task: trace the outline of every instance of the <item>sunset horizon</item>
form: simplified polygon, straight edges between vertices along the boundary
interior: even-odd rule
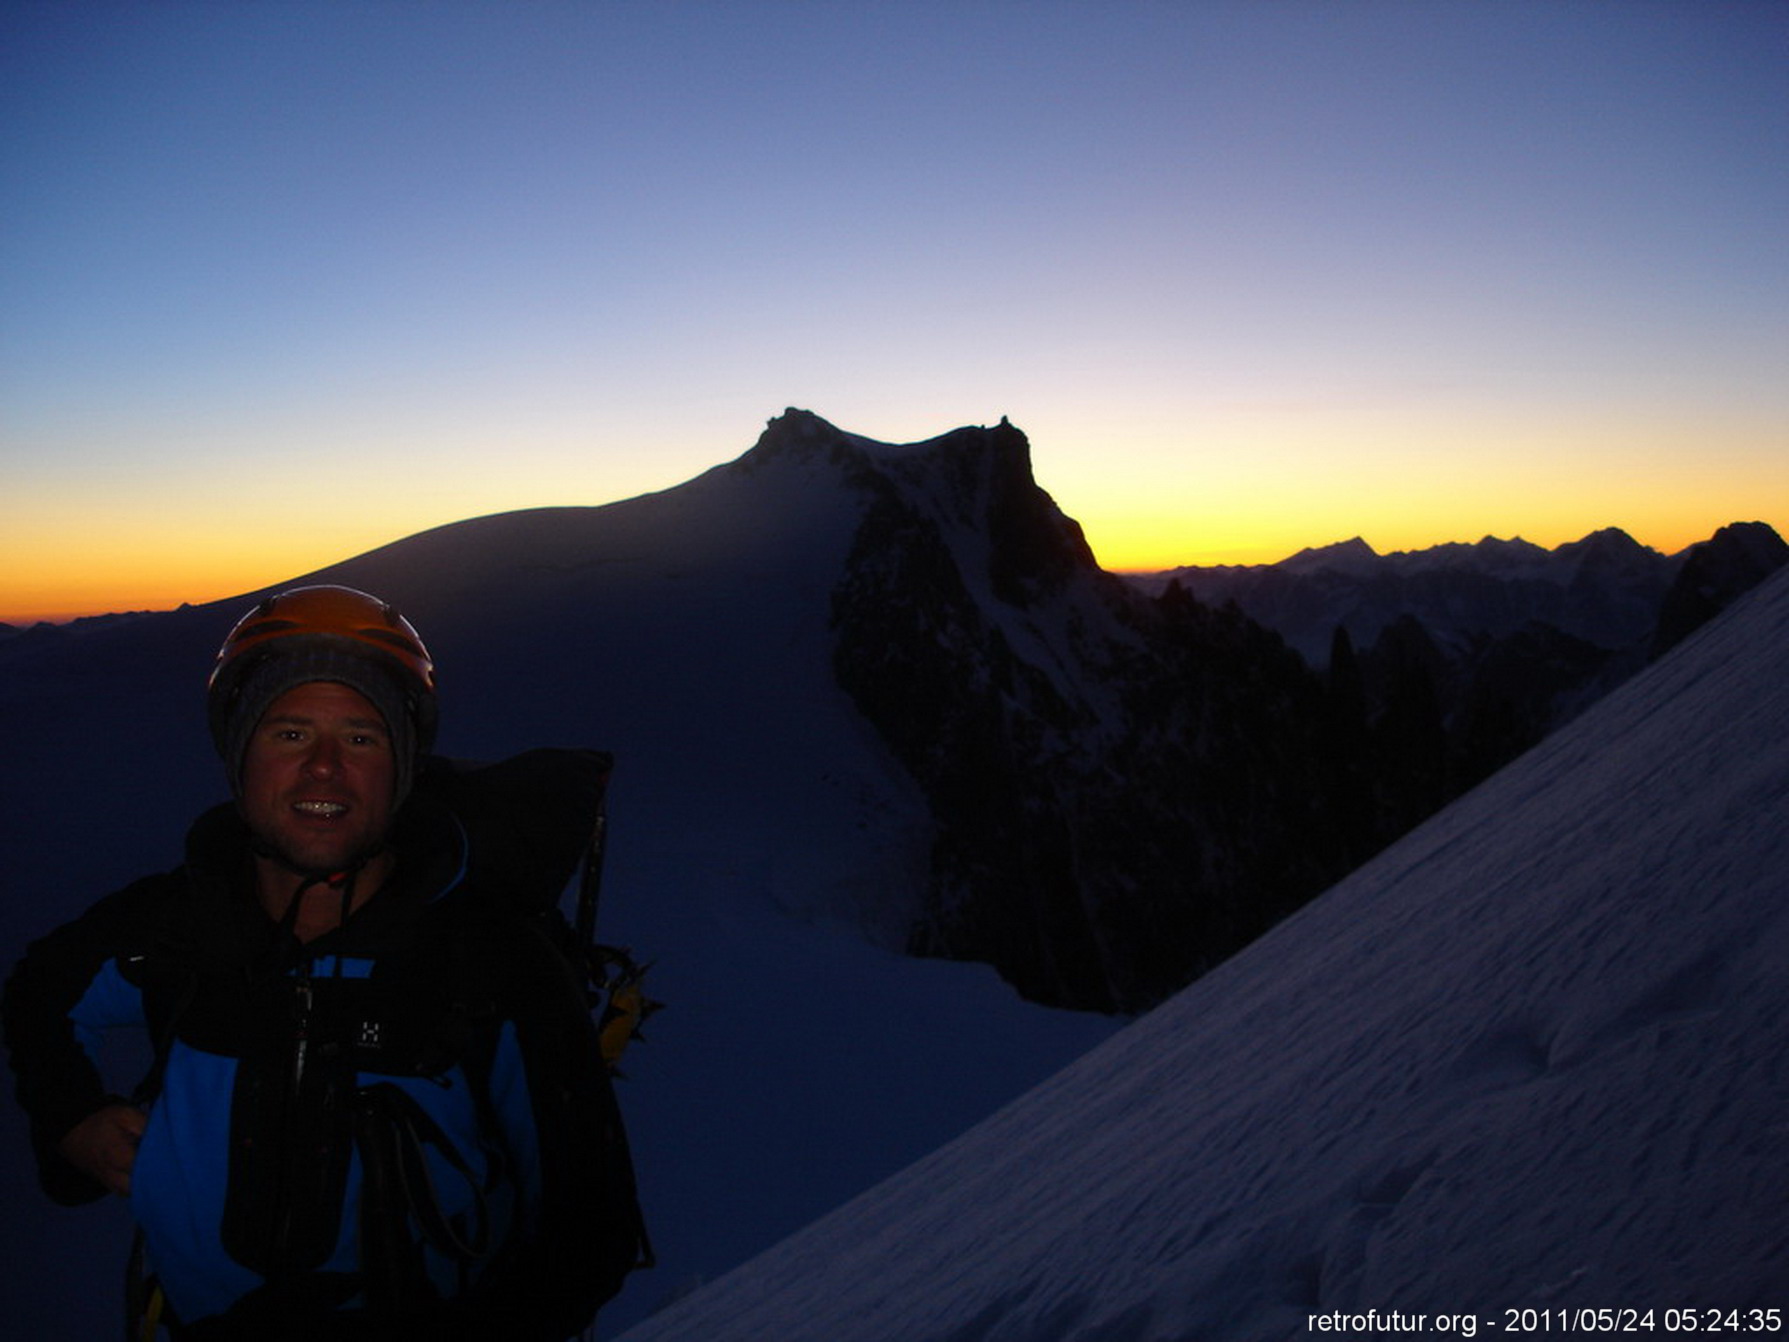
[[[1039,6],[1007,0],[855,7],[794,4],[345,6],[313,0],[235,8],[173,0],[166,4],[13,6],[0,19],[0,176],[9,204],[0,261],[0,618],[11,622],[208,601],[278,583],[438,525],[535,506],[600,506],[672,487],[740,454],[783,405],[804,405],[847,431],[898,444],[1007,416],[1030,437],[1035,476],[1114,571],[1273,560],[1359,535],[1383,552],[1517,535],[1549,548],[1611,525],[1669,554],[1737,520],[1789,527],[1789,150],[1789,6],[1761,4],[1202,3]]]
[[[602,510],[648,494],[677,489],[691,478],[602,503],[541,502],[418,523],[398,533],[368,525],[363,536],[307,546],[292,538],[277,552],[233,558],[220,552],[207,557],[180,550],[160,561],[140,553],[113,552],[90,570],[62,568],[34,589],[28,571],[0,574],[0,625],[60,624],[100,616],[164,611],[226,600],[287,583],[423,533],[498,514],[548,508]],[[1635,526],[1617,519],[1589,522],[1555,518],[1539,526],[1425,526],[1417,518],[1355,526],[1337,520],[1301,539],[1288,524],[1261,527],[1262,541],[1237,542],[1235,525],[1224,533],[1229,539],[1202,543],[1191,535],[1177,545],[1167,527],[1127,538],[1121,524],[1101,524],[1077,515],[1042,477],[1037,482],[1070,520],[1080,525],[1098,564],[1117,574],[1149,574],[1184,567],[1272,565],[1301,553],[1361,539],[1380,556],[1490,540],[1524,541],[1549,551],[1607,529],[1621,530],[1639,544],[1666,556],[1676,555],[1736,523],[1761,522],[1783,532],[1773,518],[1745,514],[1744,507],[1720,520],[1704,506],[1706,518],[1671,522],[1654,519]],[[861,432],[861,426],[838,425],[848,432]]]

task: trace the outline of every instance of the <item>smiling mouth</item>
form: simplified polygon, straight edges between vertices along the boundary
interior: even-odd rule
[[[343,803],[319,800],[306,800],[293,802],[293,809],[303,815],[320,818],[333,818],[346,814],[349,808]]]

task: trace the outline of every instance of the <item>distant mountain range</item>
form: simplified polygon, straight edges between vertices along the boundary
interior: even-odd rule
[[[1350,745],[1346,752],[1369,771],[1359,782],[1380,817],[1377,834],[1387,840],[1407,821],[1425,816],[1484,780],[1692,632],[1789,561],[1789,547],[1768,524],[1752,522],[1724,526],[1711,538],[1670,557],[1640,545],[1619,529],[1607,529],[1549,551],[1524,541],[1494,539],[1380,556],[1360,539],[1302,552],[1275,565],[1186,567],[1131,579],[1142,590],[1238,612],[1277,632],[1322,678]]]
[[[1789,559],[1789,548],[1768,524],[1753,522],[1725,526],[1712,538],[1669,557],[1640,544],[1618,528],[1605,529],[1550,550],[1519,539],[1492,538],[1382,555],[1360,538],[1306,550],[1278,563],[1246,566],[1187,566],[1131,578],[1147,591],[1158,592],[1177,582],[1204,604],[1220,606],[1233,601],[1250,617],[1275,630],[1314,667],[1327,665],[1336,628],[1345,629],[1356,648],[1365,648],[1400,619],[1418,620],[1443,649],[1462,654],[1478,643],[1510,637],[1538,623],[1621,656],[1652,656]]]

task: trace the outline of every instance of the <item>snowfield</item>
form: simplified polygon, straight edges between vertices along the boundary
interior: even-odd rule
[[[627,1342],[896,1342],[1159,1342],[1411,1331],[1443,1335],[1627,1321],[1640,1333],[1728,1322],[1776,1332],[1789,1301],[1789,617],[1787,572],[1586,715],[1378,858],[1238,957],[954,1142],[625,1336]]]

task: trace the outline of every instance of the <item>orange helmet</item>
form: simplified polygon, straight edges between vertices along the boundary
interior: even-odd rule
[[[266,598],[237,622],[221,645],[208,684],[208,716],[213,739],[236,785],[247,740],[269,705],[285,691],[309,681],[336,681],[356,689],[379,709],[391,732],[398,769],[398,800],[407,792],[416,759],[432,745],[437,722],[436,685],[433,660],[413,626],[387,602],[348,587],[323,585],[297,588]]]

